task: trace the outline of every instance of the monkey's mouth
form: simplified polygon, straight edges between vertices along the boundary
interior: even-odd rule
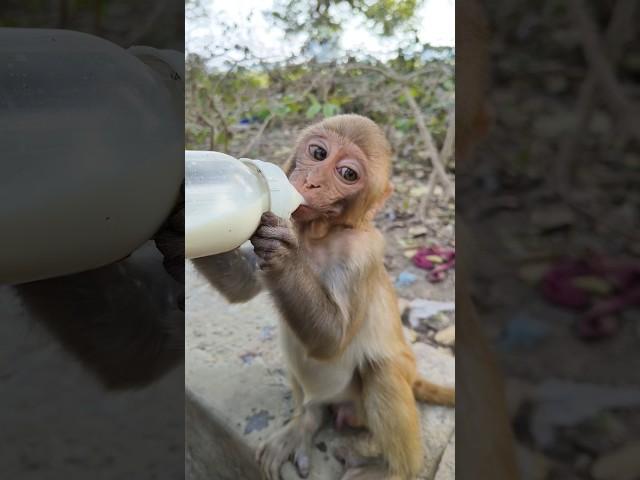
[[[300,221],[310,220],[319,216],[319,212],[316,210],[306,205],[300,205],[292,214],[293,219]]]
[[[337,217],[341,212],[340,208],[336,206],[329,207],[320,209],[321,208],[314,208],[307,205],[300,205],[292,214],[293,220],[300,222],[306,222],[314,220],[322,217],[325,218],[330,218]]]

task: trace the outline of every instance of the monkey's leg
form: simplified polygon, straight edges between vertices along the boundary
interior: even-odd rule
[[[419,415],[412,390],[401,363],[389,362],[384,364],[370,367],[362,372],[363,390],[363,402],[367,427],[384,455],[386,466],[374,465],[364,465],[347,471],[344,478],[349,480],[358,479],[386,479],[415,480],[422,466],[423,460],[423,449],[421,437]]]
[[[323,406],[315,404],[309,404],[301,407],[297,415],[281,429],[273,434],[257,451],[256,458],[267,480],[280,480],[280,467],[291,457],[300,477],[305,478],[309,475],[311,454],[314,436],[322,424],[324,413]]]

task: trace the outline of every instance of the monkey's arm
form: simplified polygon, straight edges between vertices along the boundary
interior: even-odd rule
[[[358,269],[344,263],[330,266],[322,277],[314,271],[298,247],[297,237],[286,223],[271,213],[263,214],[261,225],[251,239],[256,253],[262,260],[260,266],[264,273],[266,282],[287,323],[299,339],[306,347],[310,356],[320,359],[332,358],[344,348],[349,337],[352,292],[358,283]]]
[[[240,303],[249,301],[259,293],[262,286],[257,274],[257,259],[250,246],[247,250],[244,245],[232,251],[212,256],[198,258],[191,260],[197,271],[231,303]]]

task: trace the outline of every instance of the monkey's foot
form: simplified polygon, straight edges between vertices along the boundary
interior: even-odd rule
[[[285,462],[291,459],[300,477],[307,478],[310,471],[310,462],[311,454],[312,436],[302,430],[295,420],[294,420],[275,433],[263,444],[259,448],[256,455],[257,461],[264,475],[267,480],[280,480],[280,469]]]
[[[402,480],[399,476],[390,474],[385,466],[378,465],[369,465],[371,466],[360,467],[347,470],[340,480]]]

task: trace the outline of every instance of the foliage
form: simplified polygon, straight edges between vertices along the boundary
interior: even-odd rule
[[[400,28],[410,28],[417,9],[423,2],[423,0],[381,0],[374,2],[363,0],[280,0],[270,14],[277,24],[283,27],[287,33],[298,33],[304,31],[313,39],[321,41],[329,41],[337,33],[341,31],[343,19],[339,16],[340,7],[348,7],[350,13],[361,14],[375,26],[381,27],[381,34],[386,36],[390,35]]]
[[[393,138],[415,133],[415,120],[403,92],[404,84],[385,75],[386,70],[406,79],[409,92],[424,113],[428,127],[440,146],[443,142],[447,127],[448,116],[454,105],[453,59],[423,61],[418,57],[409,59],[398,57],[384,64],[374,61],[319,62],[269,64],[257,70],[239,66],[224,72],[208,70],[203,59],[195,54],[187,56],[187,78],[186,107],[187,115],[186,140],[188,148],[227,149],[235,131],[247,125],[273,120],[282,125],[303,126],[312,121],[342,113],[357,113],[368,116],[394,132]]]

